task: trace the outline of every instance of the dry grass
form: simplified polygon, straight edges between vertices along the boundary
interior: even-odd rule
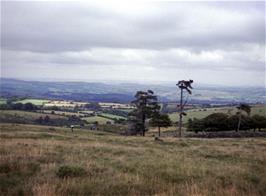
[[[266,139],[187,139],[165,138],[163,142],[155,142],[152,137],[127,137],[101,132],[78,131],[71,133],[69,129],[59,128],[52,130],[45,126],[23,125],[1,124],[0,165],[0,195],[17,195],[21,194],[28,195],[222,195],[266,195]],[[79,167],[87,171],[83,175],[75,177],[61,178],[56,175],[61,166]]]

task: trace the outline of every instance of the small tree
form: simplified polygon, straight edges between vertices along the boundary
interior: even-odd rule
[[[27,111],[31,111],[37,109],[37,107],[33,104],[29,102],[27,103],[25,103],[23,107],[23,109]]]
[[[47,123],[46,124],[50,122],[50,117],[47,115],[46,115],[43,120],[45,122],[43,123]]]
[[[228,115],[223,113],[213,113],[204,118],[203,121],[205,130],[212,131],[223,131],[228,130]]]
[[[195,118],[193,120],[191,119],[188,120],[187,129],[188,131],[192,131],[196,133],[201,132],[205,130],[204,123],[203,119],[199,119]]]
[[[256,115],[258,114],[252,116],[252,127],[255,133],[256,128],[257,129],[258,129],[260,132],[262,128],[266,128],[266,118],[264,116]]]
[[[251,107],[247,104],[239,104],[241,105],[237,106],[238,112],[237,111],[238,119],[238,123],[236,132],[238,132],[240,129],[242,117],[243,114],[241,113],[245,112],[249,117],[251,111]]]
[[[145,91],[138,91],[135,96],[136,99],[131,103],[137,107],[133,111],[129,113],[128,118],[130,129],[130,134],[134,134],[141,133],[143,137],[144,135],[145,137],[145,133],[147,130],[145,124],[147,118],[151,118],[154,115],[159,112],[160,107],[157,102],[157,96],[154,95],[153,91],[149,90],[147,92]]]
[[[92,103],[85,104],[84,107],[85,108],[89,110],[98,111],[101,109],[101,105],[100,107],[99,103],[95,102],[90,102]]]
[[[23,104],[19,102],[20,103],[16,103],[12,105],[12,109],[17,110],[22,110],[24,105]]]
[[[38,123],[41,124],[43,123],[43,117],[41,115],[37,120]]]
[[[160,128],[163,127],[167,127],[171,126],[172,123],[168,115],[167,114],[163,114],[157,113],[159,114],[154,115],[151,120],[151,122],[150,120],[151,126],[158,127],[158,135],[160,138],[161,134]]]

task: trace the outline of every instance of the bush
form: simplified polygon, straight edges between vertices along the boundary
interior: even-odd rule
[[[23,104],[21,103],[17,103],[7,102],[6,104],[2,104],[0,105],[0,109],[5,110],[18,110],[33,111],[37,110],[38,108],[37,106],[31,103],[27,103]]]
[[[252,127],[254,130],[254,132],[257,128],[260,132],[260,130],[266,128],[266,118],[263,116],[258,115],[254,115],[253,117],[252,115]]]
[[[237,115],[228,116],[228,115],[221,113],[214,113],[202,119],[198,119],[194,118],[193,120],[191,119],[188,120],[187,129],[189,131],[199,132],[202,131],[224,131],[237,130],[237,125],[239,120],[239,116]],[[243,130],[248,130],[252,129],[255,131],[257,128],[260,132],[261,129],[265,129],[266,127],[266,120],[265,116],[255,115],[251,117],[244,115],[242,115],[241,120],[241,125],[240,129]]]
[[[75,115],[72,115],[68,117],[68,124],[71,124],[69,125],[74,124],[82,124],[85,122],[79,118],[79,117]]]
[[[83,168],[76,166],[61,166],[58,170],[56,174],[57,176],[61,178],[72,177],[78,177],[83,176],[87,173],[86,172]]]
[[[228,115],[221,113],[213,113],[204,118],[204,126],[207,132],[208,131],[217,131],[228,130]]]
[[[193,120],[191,119],[189,119],[188,124],[188,131],[193,131],[197,133],[203,131],[215,131],[213,132],[220,131],[227,131],[231,129],[231,121],[229,121],[229,116],[225,114],[221,113],[213,113],[202,119],[198,119],[194,118]]]
[[[203,120],[195,118],[192,120],[193,119],[189,119],[188,124],[188,129],[186,130],[190,131],[194,131],[196,133],[203,131],[205,127],[204,128],[204,124]]]
[[[33,104],[29,102],[27,103],[26,103],[22,106],[23,108],[23,110],[30,111],[36,110],[37,108],[38,107]]]

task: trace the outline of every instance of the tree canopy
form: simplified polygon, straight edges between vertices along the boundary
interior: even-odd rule
[[[157,113],[159,114],[154,115],[151,120],[150,122],[151,126],[158,127],[158,132],[159,138],[161,134],[160,129],[162,127],[167,127],[171,126],[172,123],[168,115],[167,114],[163,114]]]
[[[158,114],[160,107],[157,101],[157,97],[152,90],[147,90],[149,91],[138,91],[135,95],[135,100],[132,101],[132,104],[134,104],[136,108],[131,112],[129,114],[129,122],[130,126],[129,128],[130,134],[136,134],[141,133],[144,137],[147,130],[147,129],[145,125],[146,121],[148,118],[152,118],[154,115]]]

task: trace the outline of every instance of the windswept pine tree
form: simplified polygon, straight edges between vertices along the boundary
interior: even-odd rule
[[[157,98],[153,91],[150,90],[146,91],[138,91],[135,96],[135,100],[131,103],[135,105],[136,109],[135,109],[128,115],[129,127],[129,132],[131,135],[142,134],[142,136],[145,136],[145,131],[146,133],[147,129],[145,125],[147,119],[150,118],[159,113],[160,106],[158,105]]]
[[[184,103],[183,98],[184,93],[183,90],[187,90],[185,91],[189,94],[193,94],[192,93],[191,89],[193,89],[191,85],[193,82],[193,80],[187,80],[189,81],[184,80],[180,80],[176,85],[177,86],[180,88],[181,92],[180,98],[179,113],[179,137],[183,136],[182,135],[182,119],[185,114],[186,116],[186,114],[183,110],[185,105],[186,105],[187,101],[187,99]]]

